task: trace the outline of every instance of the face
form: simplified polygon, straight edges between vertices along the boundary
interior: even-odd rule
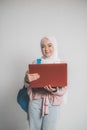
[[[50,40],[46,39],[44,39],[43,43],[41,45],[41,49],[42,53],[45,57],[49,57],[52,56],[53,52],[54,52],[54,48],[53,45]]]

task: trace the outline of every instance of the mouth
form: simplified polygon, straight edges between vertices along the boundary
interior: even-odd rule
[[[49,52],[45,52],[45,54],[49,54]]]

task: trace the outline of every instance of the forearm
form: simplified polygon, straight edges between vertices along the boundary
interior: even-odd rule
[[[27,89],[29,86],[29,79],[28,81],[27,72],[24,78],[24,85]]]

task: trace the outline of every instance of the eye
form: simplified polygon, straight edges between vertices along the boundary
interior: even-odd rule
[[[52,47],[52,43],[50,43],[49,42],[48,47]]]
[[[45,44],[44,46],[42,43],[41,48],[45,48]]]

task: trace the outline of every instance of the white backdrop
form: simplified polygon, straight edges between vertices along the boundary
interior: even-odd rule
[[[53,35],[57,38],[59,54],[60,58],[68,63],[68,85],[69,89],[68,100],[67,104],[61,107],[61,115],[59,125],[59,130],[87,130],[87,100],[86,102],[87,96],[87,84],[86,80],[87,66],[86,54],[87,40],[87,1],[85,0],[46,0],[0,0],[0,130],[29,130],[27,120],[26,113],[22,111],[17,103],[16,99],[18,90],[23,86],[24,75],[29,63],[36,58],[41,56],[39,44],[41,38],[45,35]]]

